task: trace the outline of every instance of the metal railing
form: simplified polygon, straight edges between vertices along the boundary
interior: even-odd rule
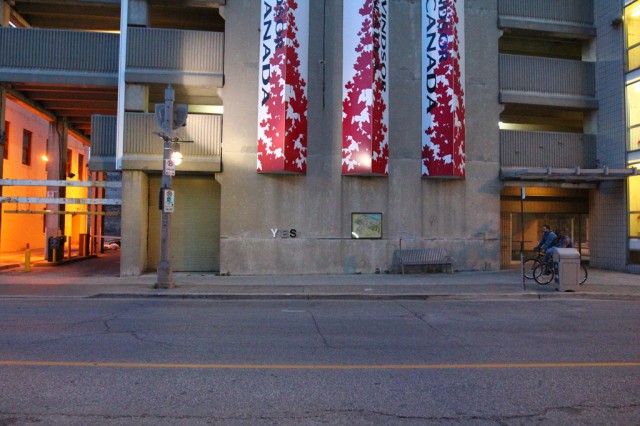
[[[545,93],[572,96],[580,96],[595,97],[595,63],[573,60],[506,54],[500,54],[500,90]]]
[[[571,168],[575,167],[596,168],[596,136],[572,133],[550,132],[500,130],[500,145],[501,157],[500,161],[502,167],[540,167]]]
[[[48,81],[59,82],[63,79],[71,84],[117,85],[119,34],[62,30],[9,28],[0,26],[0,72],[0,81]],[[127,77],[138,83],[172,82],[177,83],[211,85],[222,85],[224,57],[224,34],[217,32],[190,31],[141,28],[131,28],[128,41],[127,60]]]
[[[180,151],[183,155],[184,167],[191,167],[197,169],[210,170],[212,163],[220,164],[222,152],[222,115],[190,114],[187,120],[187,125],[177,131],[178,138],[182,141],[193,141],[180,144]],[[135,113],[126,113],[125,118],[124,156],[122,161],[127,163],[127,169],[133,169],[162,170],[162,156],[163,144],[162,139],[155,134],[159,129],[153,114]],[[89,164],[91,170],[115,170],[116,143],[116,116],[105,116],[93,115],[92,120],[92,141],[91,156]],[[202,166],[194,166],[195,162]]]
[[[587,25],[592,25],[594,21],[594,7],[593,0],[498,0],[498,9],[499,15],[504,16],[519,17],[527,19],[534,19],[563,22]]]

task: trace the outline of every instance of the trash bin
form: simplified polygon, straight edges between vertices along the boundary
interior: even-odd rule
[[[64,254],[64,245],[66,241],[66,236],[60,236],[58,237],[49,237],[47,244],[47,261],[52,262],[59,262],[63,260]],[[54,248],[55,250],[55,260],[54,257]]]
[[[577,291],[578,289],[580,277],[580,255],[577,249],[570,248],[554,248],[553,253],[553,262],[558,265],[558,273],[555,279],[556,285],[556,289],[560,291]]]

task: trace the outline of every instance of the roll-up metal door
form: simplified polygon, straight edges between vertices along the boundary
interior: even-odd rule
[[[199,271],[219,271],[220,260],[220,184],[212,177],[186,176],[179,176],[173,178],[173,188],[175,192],[175,211],[171,215],[171,224],[170,228],[172,269],[177,272],[184,271],[194,272]],[[160,176],[151,176],[149,182],[149,226],[148,249],[148,264],[150,269],[156,269],[159,261],[160,245],[161,215],[158,206],[161,181]]]

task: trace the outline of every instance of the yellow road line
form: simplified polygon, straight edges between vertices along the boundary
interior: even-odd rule
[[[279,370],[432,370],[497,369],[542,369],[565,368],[607,368],[640,367],[640,362],[599,362],[539,363],[501,363],[479,364],[384,364],[380,365],[370,364],[326,364],[234,364],[146,363],[102,362],[75,362],[53,361],[0,361],[0,366],[53,367],[92,367],[115,368],[162,369],[185,369],[260,370],[274,369]]]

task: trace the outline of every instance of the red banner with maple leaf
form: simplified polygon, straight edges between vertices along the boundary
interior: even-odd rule
[[[259,98],[258,129],[257,168],[258,173],[292,173],[305,174],[307,162],[307,117],[308,101],[307,97],[308,63],[309,0],[262,0],[261,12]]]
[[[343,90],[342,175],[388,175],[388,154],[389,150],[388,135],[388,74],[389,68],[388,59],[389,9],[387,0],[351,0],[343,2]]]
[[[464,0],[422,0],[422,177],[440,177],[465,178],[465,139],[464,64]]]

